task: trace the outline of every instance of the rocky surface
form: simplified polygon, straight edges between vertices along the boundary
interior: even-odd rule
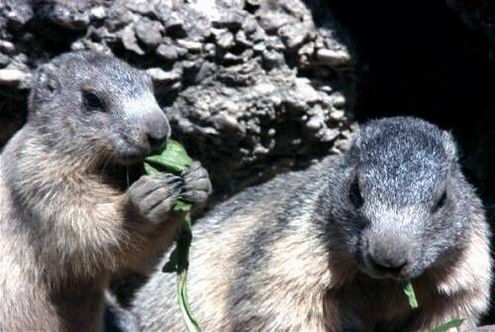
[[[267,177],[283,168],[305,164],[313,158],[342,149],[350,132],[350,120],[355,92],[355,62],[348,36],[340,27],[323,1],[284,0],[280,1],[238,0],[180,0],[55,1],[6,0],[0,3],[0,94],[5,102],[0,104],[0,146],[23,123],[25,115],[25,100],[33,70],[40,64],[65,51],[87,49],[112,53],[149,72],[156,84],[156,94],[172,122],[175,136],[184,141],[193,155],[204,162],[211,172],[219,192],[230,192]]]

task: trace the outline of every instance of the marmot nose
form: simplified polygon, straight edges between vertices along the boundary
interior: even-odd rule
[[[396,255],[398,256],[392,256],[388,257],[384,255],[376,255],[368,254],[368,260],[371,266],[376,270],[383,273],[387,273],[396,274],[400,273],[403,269],[408,263],[407,257]]]
[[[159,148],[163,146],[164,141],[166,141],[170,135],[170,126],[168,121],[164,114],[160,112],[154,115],[147,119],[146,128],[146,134],[150,148],[153,152],[158,150]]]
[[[153,137],[154,136],[148,134],[148,140],[150,147],[151,151],[154,152],[158,151],[159,149],[163,147],[164,149],[166,143],[163,142],[166,141],[167,136],[164,136],[159,138]]]

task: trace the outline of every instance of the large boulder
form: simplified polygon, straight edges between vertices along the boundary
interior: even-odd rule
[[[47,1],[39,2],[8,0],[0,3],[0,93],[6,102],[0,104],[1,146],[23,122],[25,117],[25,101],[33,71],[38,65],[63,52],[84,49],[112,53],[149,72],[156,84],[156,96],[171,119],[174,135],[185,143],[189,151],[210,169],[218,193],[230,193],[254,182],[260,181],[283,169],[309,164],[314,158],[339,151],[346,143],[351,130],[350,121],[355,94],[355,58],[348,35],[339,25],[323,1],[283,0],[279,1],[239,0],[199,0],[185,1],[159,0],[75,1]]]

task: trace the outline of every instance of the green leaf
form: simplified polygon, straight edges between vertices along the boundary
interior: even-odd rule
[[[178,253],[177,260],[177,269],[178,273],[177,280],[177,289],[179,306],[185,319],[186,324],[189,331],[199,332],[201,330],[197,322],[192,315],[187,294],[187,275],[189,262],[188,261],[189,252],[191,241],[192,241],[191,222],[190,214],[187,213],[184,220],[185,221],[178,239],[176,249]]]
[[[187,272],[189,264],[189,251],[192,239],[190,211],[192,206],[190,203],[180,200],[179,199],[173,209],[179,212],[184,212],[182,224],[176,239],[176,246],[170,255],[169,260],[161,270],[166,273],[177,272],[177,288],[178,302],[184,318],[187,327],[189,331],[198,332],[201,330],[197,322],[192,315],[187,295]],[[160,154],[147,157],[144,166],[145,172],[149,175],[155,175],[164,172],[168,172],[180,174],[191,165],[193,161],[187,154],[184,148],[177,142],[173,140],[169,140],[165,149]]]
[[[177,251],[175,247],[170,255],[167,263],[166,263],[162,269],[162,272],[168,273],[172,273],[177,272]]]
[[[184,320],[189,331],[200,332],[201,330],[197,322],[192,315],[191,310],[189,304],[187,293],[187,270],[185,270],[178,274],[177,281],[177,291],[179,296],[178,300],[180,308],[184,317],[188,317]]]
[[[191,165],[193,161],[188,155],[186,151],[182,145],[176,141],[169,139],[167,143],[166,149],[159,154],[150,156],[144,160],[149,164],[157,166],[162,166],[168,171],[176,174],[180,173]]]
[[[174,211],[178,211],[187,212],[192,208],[192,204],[179,200],[174,207]]]
[[[449,330],[450,329],[455,328],[459,328],[462,324],[464,320],[465,319],[452,319],[452,320],[433,329],[432,332],[448,332]]]
[[[155,168],[152,166],[146,163],[144,163],[144,169],[147,175],[153,175],[160,174],[160,171]]]
[[[411,282],[409,282],[405,285],[404,290],[404,292],[408,298],[408,301],[411,308],[414,309],[418,308],[418,304],[413,287]]]

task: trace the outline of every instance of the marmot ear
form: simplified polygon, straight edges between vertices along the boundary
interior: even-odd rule
[[[57,93],[60,89],[60,83],[56,74],[57,71],[55,66],[51,64],[46,64],[39,67],[35,75],[34,79],[32,83],[32,88],[29,100],[29,109],[32,110],[34,104],[46,102],[52,100]]]
[[[443,144],[446,152],[450,160],[455,161],[457,161],[458,157],[457,152],[457,147],[454,139],[451,133],[447,131],[443,131],[442,133],[443,139]]]

